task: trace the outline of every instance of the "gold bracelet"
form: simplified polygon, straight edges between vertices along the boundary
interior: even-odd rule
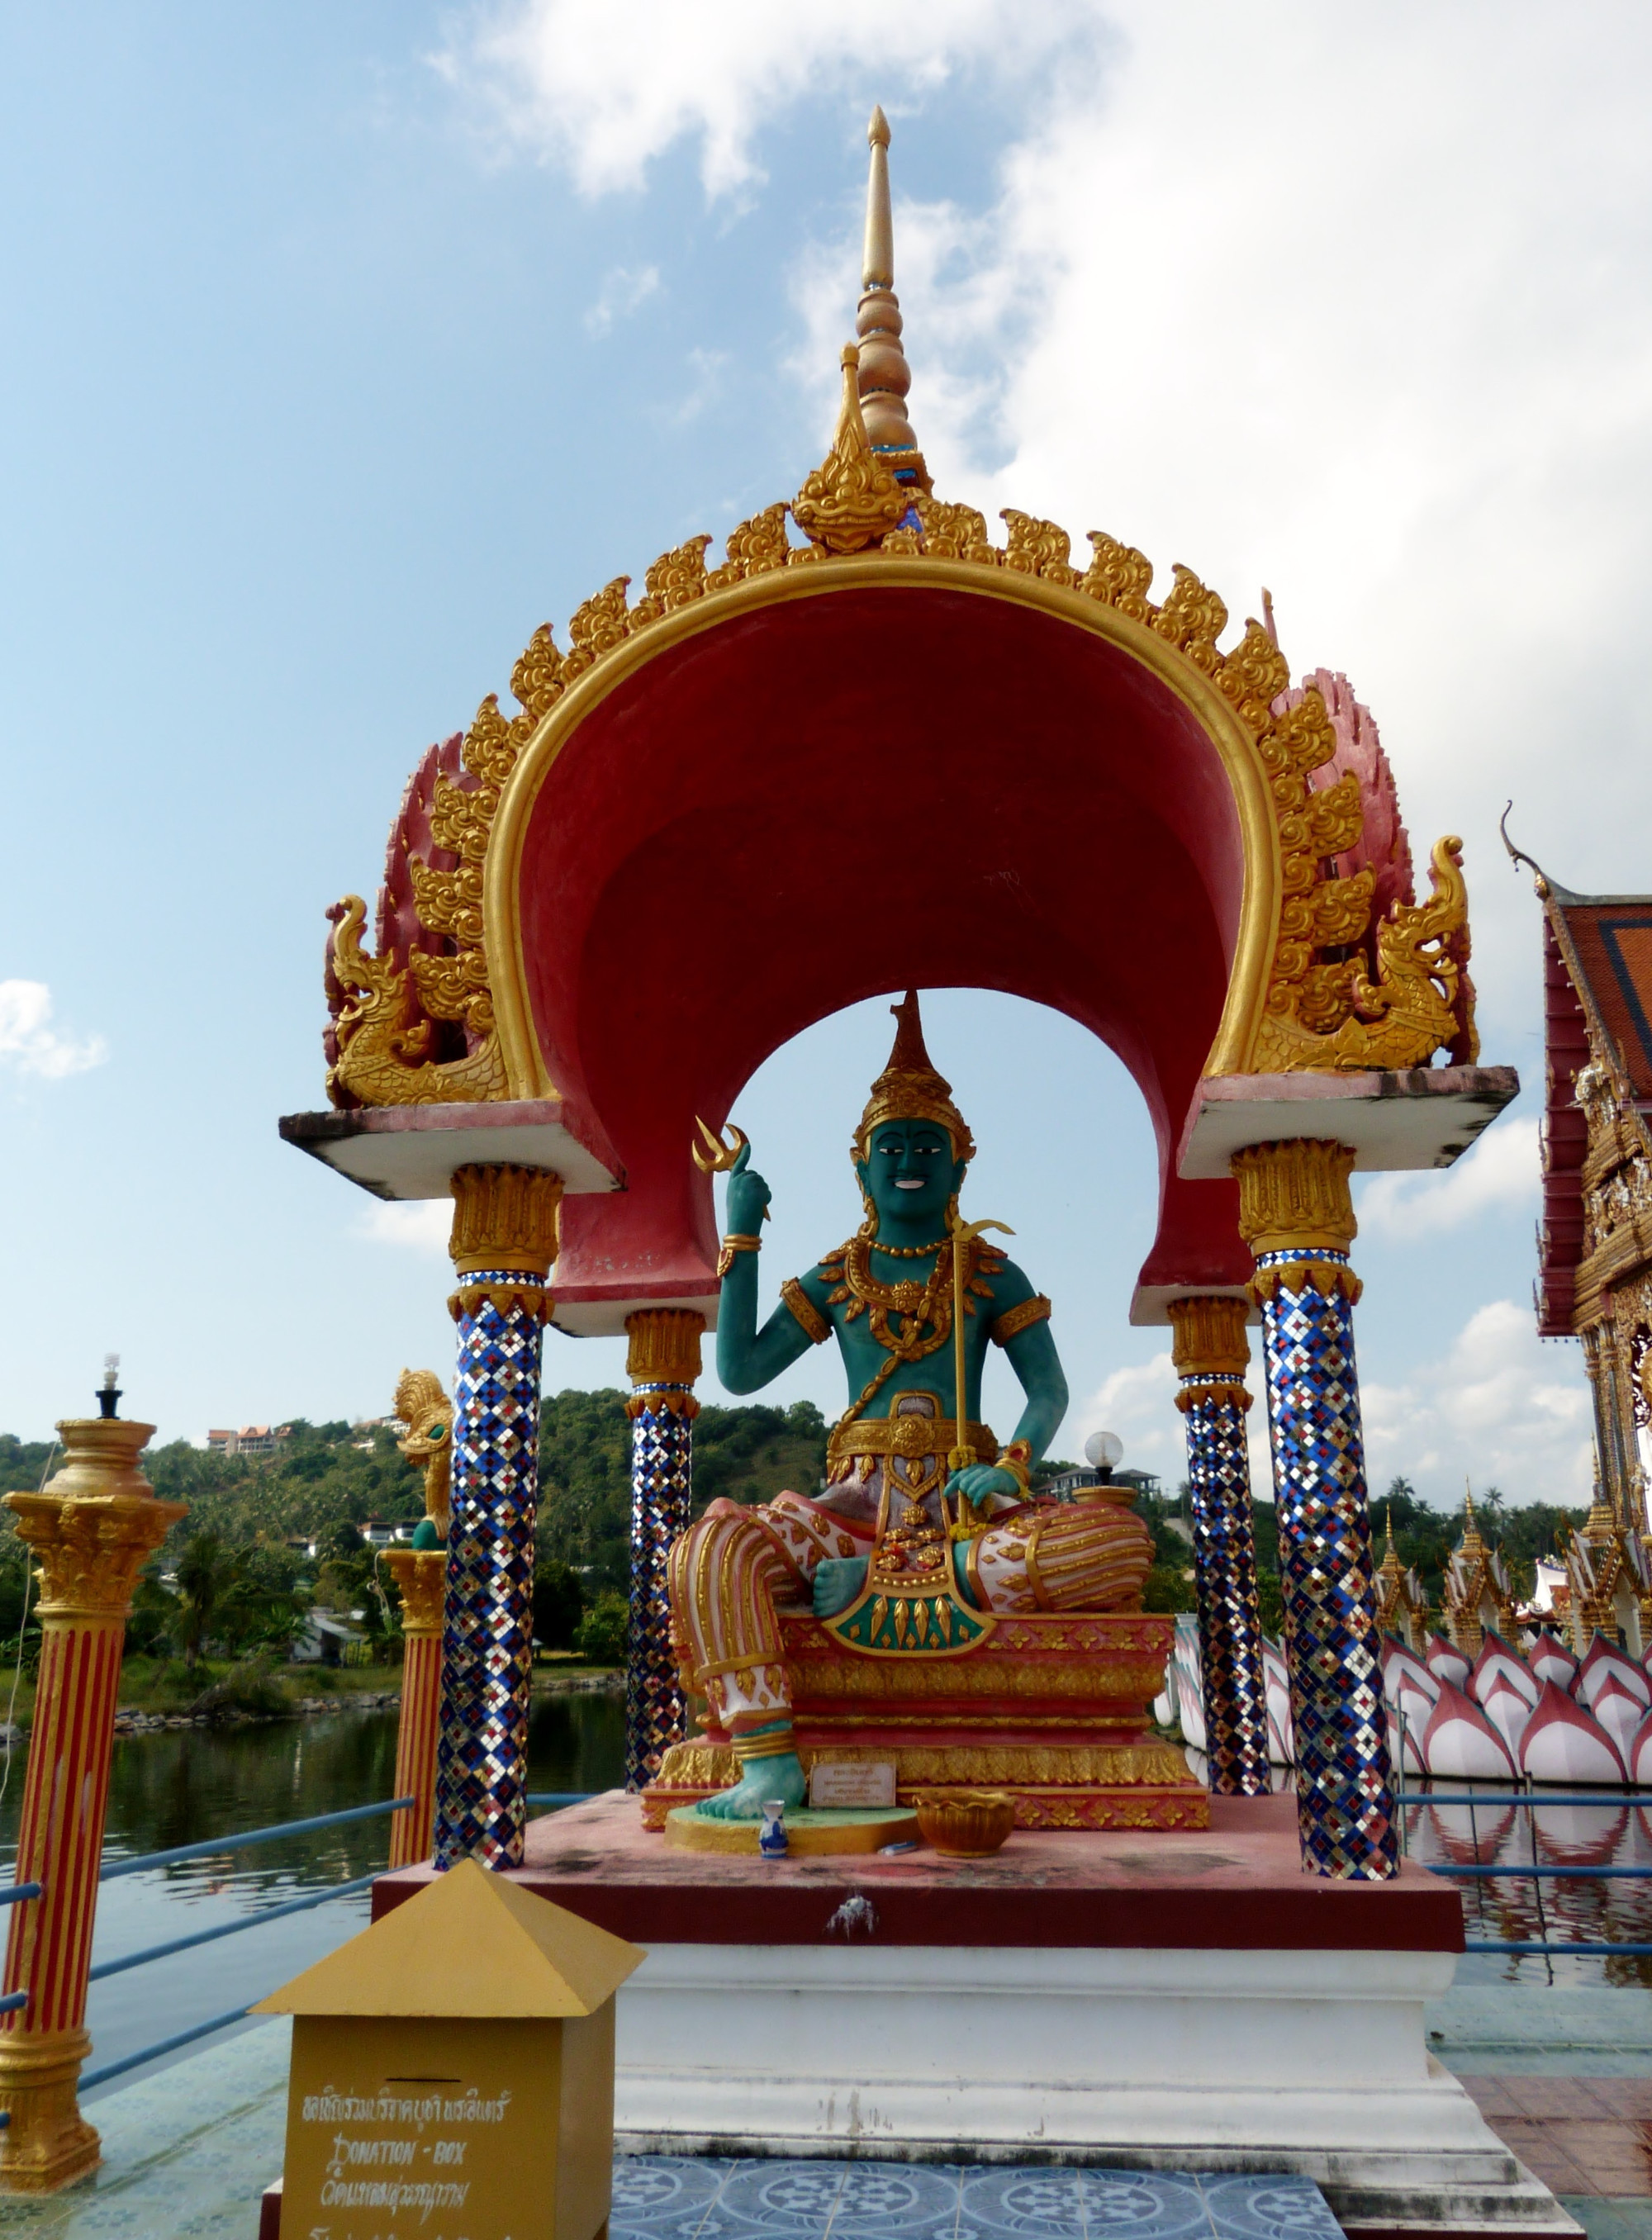
[[[1029,1469],[1031,1458],[1030,1443],[1026,1441],[1018,1440],[1013,1442],[998,1455],[996,1465],[1016,1479],[1023,1499],[1029,1495]]]
[[[729,1273],[734,1264],[736,1254],[743,1251],[756,1252],[762,1249],[762,1237],[729,1233],[723,1237],[716,1270],[720,1280]]]

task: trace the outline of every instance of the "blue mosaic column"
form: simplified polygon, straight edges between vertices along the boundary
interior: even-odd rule
[[[628,1317],[628,1370],[634,1389],[626,1406],[632,1423],[632,1490],[629,1610],[628,1632],[625,1771],[627,1789],[637,1790],[658,1776],[664,1751],[684,1737],[686,1708],[671,1638],[669,1583],[669,1551],[689,1522],[692,1477],[692,1423],[700,1406],[691,1390],[700,1372],[703,1317],[692,1311],[659,1309]]]
[[[493,1870],[521,1865],[525,1821],[542,1331],[561,1183],[553,1174],[513,1166],[461,1169],[453,1177],[456,1211],[451,1250],[459,1281],[450,1303],[459,1327],[436,1769],[434,1862],[440,1871],[470,1857]]]
[[[1245,1421],[1251,1397],[1245,1388],[1247,1303],[1242,1297],[1198,1297],[1175,1300],[1169,1308],[1180,1382],[1176,1404],[1185,1417],[1193,1520],[1193,1549],[1210,1790],[1220,1795],[1266,1795],[1270,1788],[1265,1683]]]
[[[1296,1743],[1299,1829],[1305,1865],[1324,1877],[1382,1881],[1398,1870],[1352,1317],[1360,1287],[1348,1258],[1356,1225],[1348,1183],[1355,1154],[1339,1143],[1302,1140],[1250,1146],[1232,1162],[1241,1189],[1241,1230],[1256,1261],[1255,1292],[1262,1309],[1289,1674]]]

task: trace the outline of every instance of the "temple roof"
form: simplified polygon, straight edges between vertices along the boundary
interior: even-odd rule
[[[1555,883],[1532,863],[1544,910],[1543,950],[1546,1062],[1546,1105],[1542,1137],[1543,1198],[1536,1304],[1540,1335],[1572,1336],[1576,1273],[1586,1247],[1582,1171],[1588,1148],[1587,1123],[1575,1095],[1576,1077],[1595,1053],[1615,1068],[1625,1100],[1642,1111],[1652,1110],[1652,895],[1577,895]],[[1591,1052],[1590,1025],[1597,1049]]]

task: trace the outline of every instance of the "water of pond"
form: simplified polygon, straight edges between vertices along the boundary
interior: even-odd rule
[[[1453,1780],[1440,1793],[1469,1797],[1484,1789],[1488,1801],[1436,1805],[1424,1788],[1409,1790],[1402,1804],[1403,1849],[1419,1864],[1509,1866],[1509,1876],[1451,1879],[1463,1903],[1465,1937],[1474,1941],[1652,1943],[1652,1798],[1634,1803],[1615,1791],[1602,1790],[1597,1803],[1567,1806],[1539,1801],[1533,1806],[1497,1804],[1493,1785]],[[1495,1952],[1465,1953],[1458,1963],[1457,1983],[1573,1986],[1652,1987],[1652,1957],[1630,1954],[1570,1957]],[[1648,1879],[1522,1878],[1514,1869],[1532,1864],[1644,1870]],[[1269,1770],[1274,1794],[1294,1790],[1295,1770],[1275,1764]],[[1209,1761],[1189,1747],[1183,1752],[1197,1777],[1207,1779]]]
[[[117,1739],[115,1745],[104,1857],[134,1857],[232,1831],[263,1827],[391,1797],[397,1715],[392,1711],[340,1713],[220,1730],[192,1727]],[[384,1866],[390,1825],[387,1817],[113,1880],[100,1890],[93,1963],[246,1917]],[[88,2011],[96,2064],[117,2059],[211,2017],[260,1998],[360,1930],[368,1917],[365,1891],[92,1984]],[[530,1788],[536,1791],[590,1792],[623,1782],[623,1705],[617,1697],[583,1693],[536,1697],[530,1730]],[[3,1880],[10,1882],[24,1770],[19,1753],[0,1802]]]
[[[1576,1806],[1542,1803],[1522,1808],[1492,1803],[1447,1805],[1408,1800],[1404,1809],[1408,1854],[1417,1862],[1509,1866],[1509,1875],[1461,1882],[1467,1937],[1507,1943],[1528,1941],[1652,1943],[1652,1800],[1633,1803],[1606,1791],[1599,1803]],[[1652,1957],[1625,1954],[1585,1957],[1470,1953],[1459,1964],[1457,1981],[1622,1986],[1652,1985]],[[1646,1879],[1572,1879],[1564,1874],[1535,1881],[1514,1870],[1535,1863],[1563,1868],[1615,1867],[1642,1870]],[[1452,1794],[1469,1794],[1470,1785],[1453,1783]]]

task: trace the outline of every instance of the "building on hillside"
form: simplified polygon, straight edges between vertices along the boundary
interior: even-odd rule
[[[208,1452],[230,1457],[259,1457],[273,1455],[292,1436],[290,1424],[274,1425],[246,1425],[238,1430],[214,1429],[208,1430],[206,1440]]]
[[[1648,1463],[1652,1452],[1652,896],[1580,896],[1557,885],[1528,857],[1510,851],[1532,870],[1542,906],[1547,1096],[1542,1130],[1542,1204],[1535,1303],[1540,1336],[1580,1339],[1593,1398],[1596,1495],[1587,1524],[1562,1551],[1569,1575],[1571,1632],[1580,1654],[1597,1628],[1635,1649],[1652,1634],[1652,1564],[1648,1558]]]
[[[360,1528],[363,1540],[370,1547],[378,1548],[406,1544],[411,1542],[418,1519],[410,1518],[393,1520],[375,1517],[365,1520]]]

